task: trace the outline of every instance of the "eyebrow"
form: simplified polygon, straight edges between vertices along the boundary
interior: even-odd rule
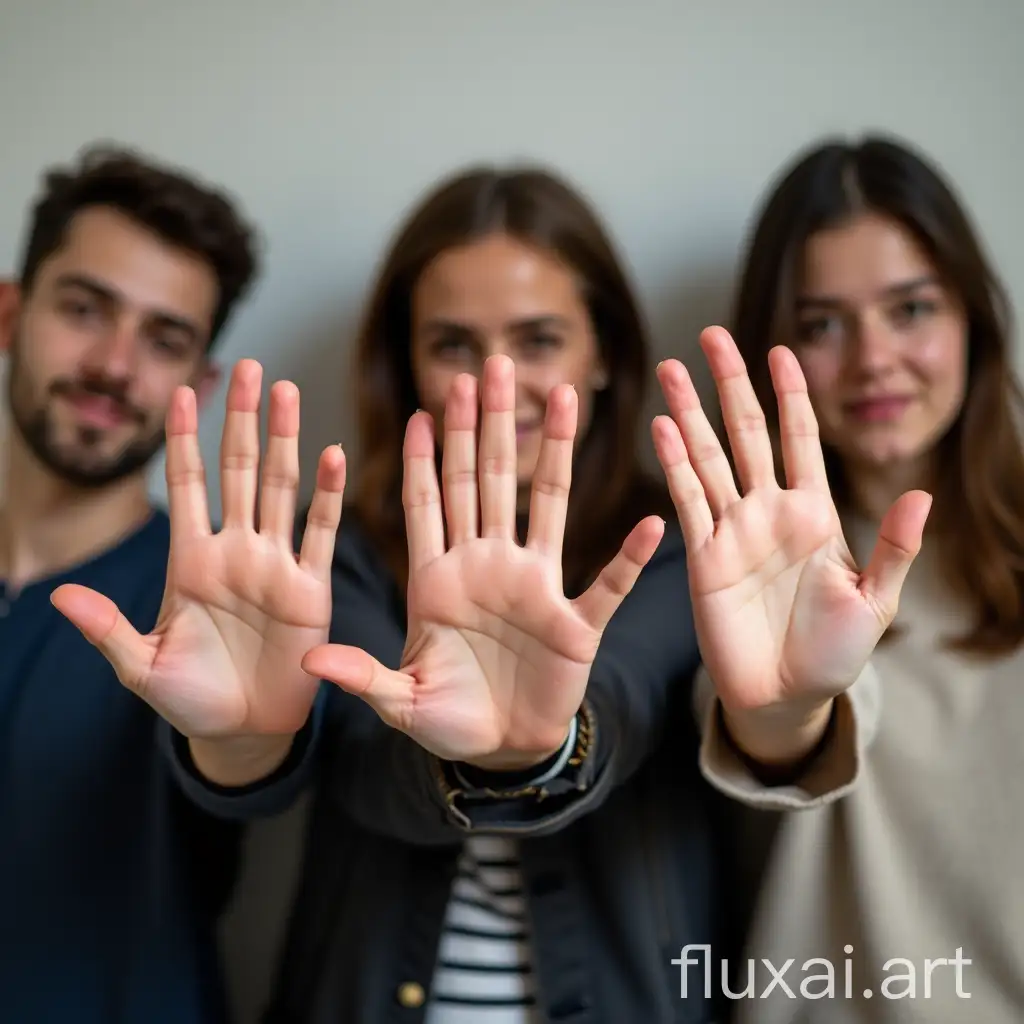
[[[548,327],[569,327],[569,319],[552,314],[525,318],[513,321],[507,326],[513,330],[519,331],[529,329],[538,329]],[[448,330],[474,334],[473,327],[459,321],[442,318],[433,318],[423,323],[423,329],[429,331],[437,331]]]
[[[932,275],[928,275],[892,284],[881,292],[882,297],[891,298],[914,292],[924,287],[931,286],[938,284],[937,278]],[[796,305],[797,311],[809,308],[836,308],[841,307],[846,304],[837,297],[821,295],[803,295],[796,298]]]
[[[123,296],[107,284],[88,275],[77,273],[67,273],[59,276],[55,282],[56,289],[77,289],[85,291],[104,303],[112,305],[122,303]],[[197,324],[190,320],[177,314],[157,309],[149,312],[149,316],[164,326],[179,330],[187,334],[194,341],[199,341],[202,336],[202,332]]]

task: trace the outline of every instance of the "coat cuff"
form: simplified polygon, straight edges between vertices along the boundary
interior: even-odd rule
[[[785,784],[769,785],[758,776],[729,736],[722,720],[721,707],[712,683],[702,666],[697,688],[698,720],[701,727],[700,770],[706,780],[726,796],[753,808],[771,811],[786,811],[810,809],[840,800],[859,785],[867,752],[877,731],[880,712],[881,694],[877,676],[870,662],[851,687],[835,698],[832,721],[821,745]]]

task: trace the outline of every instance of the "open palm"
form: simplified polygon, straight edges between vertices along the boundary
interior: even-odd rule
[[[658,417],[652,427],[656,448],[667,478],[686,541],[694,614],[702,655],[724,706],[737,710],[768,708],[788,701],[825,702],[853,684],[895,614],[903,581],[920,546],[931,499],[921,491],[904,494],[886,513],[870,563],[861,571],[849,551],[829,488],[816,421],[799,364],[789,349],[775,348],[768,360],[778,403],[781,447],[787,487],[778,483],[772,445],[764,416],[734,340],[722,329],[708,329],[701,340],[715,379],[742,495],[729,462],[683,366],[672,359],[659,367],[659,379],[672,416]]]
[[[330,566],[341,509],[345,464],[340,448],[327,448],[320,461],[317,489],[299,559],[293,552],[293,526],[298,478],[299,395],[293,384],[279,382],[271,391],[269,440],[259,501],[260,527],[255,526],[260,455],[259,414],[262,369],[249,359],[237,365],[229,388],[221,455],[224,522],[219,533],[211,530],[197,430],[196,398],[190,388],[179,389],[169,412],[167,426],[167,476],[171,539],[166,588],[156,627],[142,637],[106,596],[76,585],[59,587],[52,601],[109,659],[122,682],[189,738],[284,735],[298,731],[308,716],[319,683],[300,669],[303,654],[326,638],[331,613]]]
[[[528,537],[522,546],[516,540],[517,499],[514,365],[506,357],[492,357],[485,365],[479,451],[477,455],[478,384],[467,374],[457,378],[447,404],[442,463],[443,499],[437,477],[434,434],[430,417],[420,412],[410,419],[406,436],[404,494],[410,566],[407,639],[400,670],[389,670],[360,650],[331,645],[309,653],[305,666],[364,698],[385,720],[440,757],[497,769],[525,768],[559,749],[584,698],[590,671],[604,628],[657,547],[665,525],[656,517],[641,521],[591,587],[574,602],[564,597],[561,557],[577,419],[577,397],[571,386],[555,388],[549,396],[542,448],[532,488]]]

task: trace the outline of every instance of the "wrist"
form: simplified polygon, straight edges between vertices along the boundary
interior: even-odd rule
[[[560,774],[568,763],[576,744],[578,733],[578,717],[573,717],[561,744],[553,750],[541,755],[521,755],[516,753],[498,752],[494,758],[452,763],[452,770],[460,785],[468,789],[492,787],[502,789],[539,786]]]
[[[560,741],[554,744],[541,744],[528,749],[508,747],[502,747],[490,754],[462,762],[469,769],[498,775],[502,774],[517,775],[534,772],[540,773],[548,763],[558,758],[567,746],[571,746],[577,725],[575,716],[571,723],[561,735]]]
[[[288,758],[295,740],[295,734],[249,737],[190,738],[188,742],[190,756],[197,771],[209,782],[222,787],[243,787],[262,780],[274,774]]]
[[[759,708],[731,708],[723,704],[722,715],[725,726],[734,744],[749,758],[768,767],[784,769],[804,760],[818,748],[827,732],[834,710],[834,698],[782,702]]]

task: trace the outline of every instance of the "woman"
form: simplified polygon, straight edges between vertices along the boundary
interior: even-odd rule
[[[1021,394],[1012,371],[1010,305],[952,188],[926,159],[898,141],[872,137],[856,145],[830,141],[801,156],[776,184],[757,221],[741,279],[735,313],[735,342],[752,376],[751,409],[764,409],[773,439],[785,446],[785,405],[776,400],[780,374],[789,374],[791,398],[806,383],[825,455],[821,468],[855,559],[891,530],[901,514],[921,515],[918,487],[936,499],[921,554],[908,577],[894,622],[872,658],[882,684],[880,703],[860,701],[862,742],[846,767],[818,763],[817,787],[757,792],[749,776],[744,800],[805,809],[782,817],[764,863],[763,887],[754,908],[748,956],[791,968],[765,998],[774,976],[763,964],[738,1007],[738,1019],[762,1024],[1019,1021],[1024,1010],[1024,890],[1018,881],[1024,838],[1012,790],[1024,774],[1024,707],[1018,687],[1024,675],[1024,451],[1020,431]],[[719,763],[708,776],[735,794],[744,769],[738,759],[730,776]],[[741,963],[732,984],[738,994],[748,984],[747,966]]]
[[[686,605],[684,551],[676,529],[662,540],[659,516],[672,512],[666,490],[641,470],[636,447],[648,361],[645,328],[622,269],[596,216],[568,186],[545,172],[473,170],[440,184],[409,216],[383,261],[358,340],[354,381],[360,428],[359,477],[350,490],[333,566],[333,645],[308,655],[306,668],[364,698],[335,692],[329,702],[310,844],[272,1021],[425,1020],[433,1024],[571,1020],[712,1020],[710,1000],[681,1004],[669,961],[687,941],[712,942],[720,918],[707,796],[696,773],[696,730],[684,726],[657,752],[673,701],[682,706],[699,657]],[[484,666],[513,649],[545,669],[486,687],[430,676],[430,662],[460,658],[452,625]],[[608,588],[629,593],[606,630],[579,629],[592,602]],[[466,624],[483,611],[509,621],[494,643]],[[414,541],[414,517],[432,517],[437,531],[428,557]],[[620,571],[631,560],[642,564],[658,549],[632,588]],[[436,640],[437,655],[409,664]]]

